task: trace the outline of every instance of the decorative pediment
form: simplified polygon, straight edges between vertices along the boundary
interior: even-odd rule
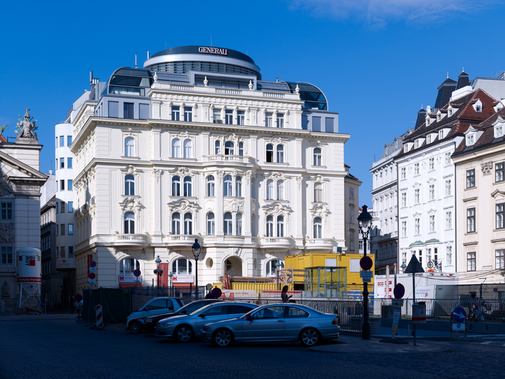
[[[491,193],[491,196],[496,200],[500,200],[505,198],[505,191],[497,189]]]
[[[184,199],[181,199],[176,201],[167,204],[171,213],[175,213],[177,212],[182,214],[187,213],[192,213],[194,216],[200,208],[198,204],[189,201]]]
[[[422,185],[421,182],[418,181],[416,182],[411,186],[414,188],[418,188]]]
[[[309,210],[313,218],[314,217],[328,216],[330,212],[328,207],[327,203],[315,203],[313,207]]]
[[[271,139],[266,142],[274,144],[279,144],[283,142],[283,140],[278,136],[276,135],[271,138]]]
[[[129,211],[134,211],[143,208],[143,206],[140,200],[140,196],[123,196],[123,199],[119,204],[121,208],[124,212]]]
[[[236,212],[243,213],[245,209],[244,206],[244,200],[232,199],[225,199],[224,202],[223,206],[224,212]]]
[[[128,130],[124,130],[123,133],[123,138],[128,137],[136,137],[140,132],[140,130],[136,130],[131,128],[128,128]]]
[[[129,165],[119,171],[123,172],[126,175],[137,175],[143,171],[141,170],[136,167],[132,165]],[[94,172],[93,175],[94,177]]]
[[[434,214],[438,211],[437,210],[436,208],[432,208],[428,210],[427,213],[428,214]]]
[[[171,175],[176,176],[185,177],[187,176],[194,177],[195,174],[190,170],[186,167],[180,167]]]
[[[436,182],[436,178],[435,177],[431,177],[426,181],[431,184]]]
[[[179,130],[174,136],[175,138],[184,139],[191,138],[191,135],[186,131],[188,130],[183,129],[181,130]]]
[[[309,177],[311,178],[309,179],[315,183],[320,183],[327,182],[330,180],[326,178],[325,178],[321,175],[316,175],[318,176]]]
[[[293,212],[293,210],[288,206],[283,204],[277,203],[273,203],[263,206],[262,209],[265,214],[277,216],[278,215],[282,215],[286,216]]]
[[[414,217],[420,217],[422,214],[423,213],[418,211],[414,213],[413,216]]]
[[[271,172],[270,175],[266,176],[266,179],[277,180],[287,180],[288,178],[284,173],[275,171],[276,172]]]

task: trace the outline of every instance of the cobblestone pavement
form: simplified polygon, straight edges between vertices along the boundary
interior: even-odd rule
[[[427,352],[404,352],[373,341],[369,343],[357,337],[342,336],[338,341],[325,343],[322,347],[333,353],[312,350],[297,344],[242,344],[223,349],[201,342],[182,344],[156,338],[149,334],[133,335],[121,328],[110,328],[98,331],[76,322],[75,315],[0,317],[0,378],[122,378],[285,378],[424,378],[503,378],[503,357],[505,353],[505,338],[473,341],[418,341],[422,345],[430,345]]]

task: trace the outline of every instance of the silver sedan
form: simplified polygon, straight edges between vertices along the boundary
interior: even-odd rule
[[[205,324],[239,317],[258,306],[254,304],[235,302],[219,302],[219,303],[208,305],[189,314],[176,316],[161,320],[157,324],[155,330],[155,337],[172,338],[180,342],[188,342],[194,338],[201,336],[201,330]]]
[[[265,305],[253,310],[234,320],[228,320],[206,324],[203,328],[203,341],[209,341],[218,346],[225,347],[234,341],[239,342],[298,341],[307,346],[314,346],[322,340],[338,338],[340,329],[337,316],[333,314],[326,314],[306,306],[295,304],[276,304],[272,305]]]

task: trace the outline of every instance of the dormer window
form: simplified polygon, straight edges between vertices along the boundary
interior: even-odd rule
[[[475,133],[468,133],[466,137],[466,144],[467,146],[471,146],[475,144]]]
[[[494,138],[500,138],[504,136],[504,127],[505,123],[500,117],[494,126]]]
[[[429,126],[430,124],[431,118],[427,115],[425,119],[426,126]]]
[[[482,101],[481,103],[480,99],[476,99],[478,100],[473,104],[474,110],[478,113],[482,113]]]
[[[442,118],[442,114],[440,110],[437,112],[437,122],[441,120]]]
[[[424,141],[424,139],[422,138],[418,138],[420,139],[416,139],[415,142],[415,148],[417,148],[421,147]]]
[[[428,145],[429,144],[432,142],[432,135],[430,134],[429,136],[428,134],[426,140]]]
[[[413,144],[412,142],[410,142],[406,143],[403,147],[404,151],[404,153],[406,153],[412,148]]]
[[[448,110],[447,108],[448,116],[449,117],[451,117],[453,113],[453,109],[452,106],[449,105]]]

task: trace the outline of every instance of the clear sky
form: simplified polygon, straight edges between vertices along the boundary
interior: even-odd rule
[[[41,157],[41,172],[54,168],[54,125],[64,120],[66,112],[89,85],[89,71],[94,70],[94,76],[105,82],[116,68],[134,65],[134,54],[138,53],[140,67],[150,50],[151,55],[166,48],[187,45],[209,45],[234,49],[249,55],[260,68],[264,80],[308,81],[322,89],[329,101],[329,110],[340,114],[340,132],[352,134],[345,146],[345,162],[351,166],[351,173],[361,180],[360,203],[371,206],[372,179],[369,170],[382,153],[384,145],[413,126],[419,109],[435,103],[438,86],[445,80],[447,73],[456,80],[463,67],[470,77],[489,77],[505,71],[505,51],[503,44],[505,5],[501,1],[449,0],[366,0],[172,1],[152,2],[132,1],[68,2],[70,1],[4,1],[1,14],[0,75],[2,86],[0,97],[0,125],[8,124],[3,136],[17,136],[14,132],[18,117],[28,107],[37,121],[39,141],[44,145]]]

